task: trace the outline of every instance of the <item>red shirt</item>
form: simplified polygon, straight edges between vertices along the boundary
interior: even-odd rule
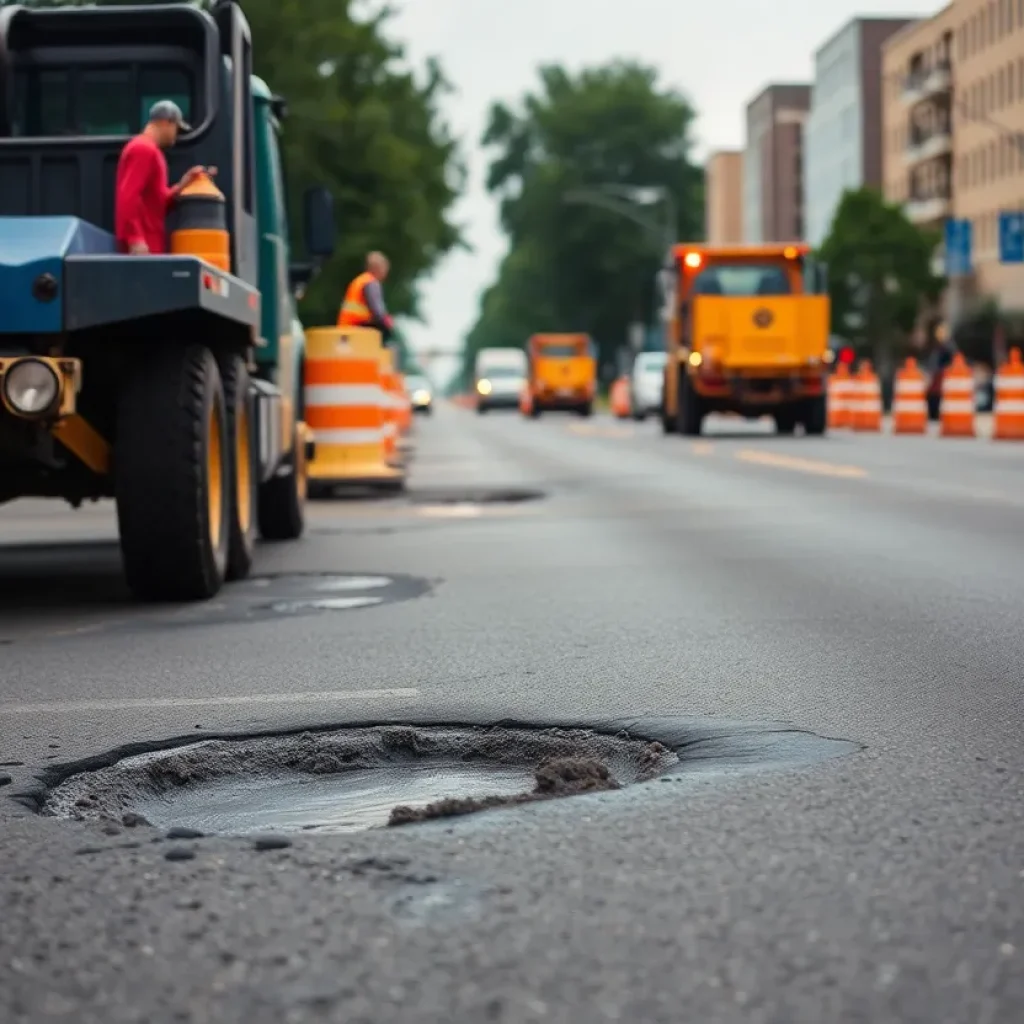
[[[145,134],[140,134],[129,141],[122,150],[117,168],[115,196],[115,234],[120,250],[126,253],[131,243],[144,242],[153,254],[166,253],[166,212],[176,193],[167,183],[168,171],[166,159],[158,145]]]

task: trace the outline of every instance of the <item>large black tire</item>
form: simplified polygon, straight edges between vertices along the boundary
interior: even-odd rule
[[[530,418],[536,419],[540,418],[542,411],[539,404],[535,400],[532,404],[530,411]]]
[[[803,420],[805,433],[809,436],[824,436],[827,431],[827,397],[823,395],[819,397],[807,399]]]
[[[669,393],[668,380],[668,375],[669,371],[666,367],[663,383],[663,394],[659,412],[663,435],[675,434],[677,431],[677,425],[676,418],[669,414],[667,406],[667,397]],[[677,394],[677,403],[679,397]]]
[[[303,535],[305,524],[305,507],[308,491],[307,471],[305,446],[296,424],[293,430],[292,447],[273,476],[259,487],[257,506],[257,514],[260,536],[266,541],[285,541],[297,539]]]
[[[231,502],[229,544],[226,580],[245,579],[250,573],[254,559],[257,532],[258,482],[255,427],[248,370],[243,359],[235,354],[220,359],[220,370],[224,388],[230,443]]]
[[[593,416],[593,403],[589,401],[580,405],[577,410],[579,416],[586,418]]]
[[[676,425],[678,434],[691,437],[700,436],[703,419],[703,415],[700,404],[700,400],[685,369],[681,367],[679,371]]]
[[[124,570],[129,587],[139,599],[162,601],[206,600],[219,592],[226,575],[230,527],[231,487],[228,419],[221,377],[214,356],[205,346],[192,346],[168,346],[146,361],[127,379],[119,397],[113,460],[114,485]]]
[[[483,403],[478,403],[477,406],[477,411],[476,409],[478,415],[483,415],[487,413],[487,408]]]
[[[798,417],[796,411],[790,408],[786,408],[775,413],[774,417],[777,433],[786,436],[792,435],[795,431]]]

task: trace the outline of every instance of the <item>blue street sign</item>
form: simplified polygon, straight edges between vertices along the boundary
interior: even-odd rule
[[[945,268],[946,276],[953,277],[960,277],[967,276],[971,273],[972,265],[972,222],[968,219],[951,219],[945,223]]]
[[[999,214],[999,240],[1000,262],[1006,264],[1019,264],[1024,263],[1024,211],[1004,211]]]

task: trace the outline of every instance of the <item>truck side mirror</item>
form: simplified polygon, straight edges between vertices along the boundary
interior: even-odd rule
[[[304,224],[306,248],[309,255],[325,260],[330,258],[335,252],[336,228],[334,218],[334,210],[333,197],[328,189],[322,186],[313,186],[306,190],[304,197]]]

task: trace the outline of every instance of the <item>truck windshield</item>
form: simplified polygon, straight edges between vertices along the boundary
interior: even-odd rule
[[[538,346],[536,351],[538,358],[577,358],[587,356],[587,351],[586,346],[576,343],[568,344],[554,344]]]
[[[486,367],[481,368],[481,375],[491,378],[518,378],[524,376],[524,372],[521,368],[509,366],[496,366]]]
[[[56,65],[31,65],[14,69],[13,135],[17,137],[130,136],[141,130],[154,103],[163,98],[177,102],[187,121],[193,118],[194,81],[188,69],[168,64],[138,64],[104,65],[84,63]]]
[[[777,296],[791,294],[792,290],[785,270],[782,266],[770,264],[756,265],[748,263],[711,265],[703,270],[694,278],[690,292],[692,296],[707,295],[738,297]]]

